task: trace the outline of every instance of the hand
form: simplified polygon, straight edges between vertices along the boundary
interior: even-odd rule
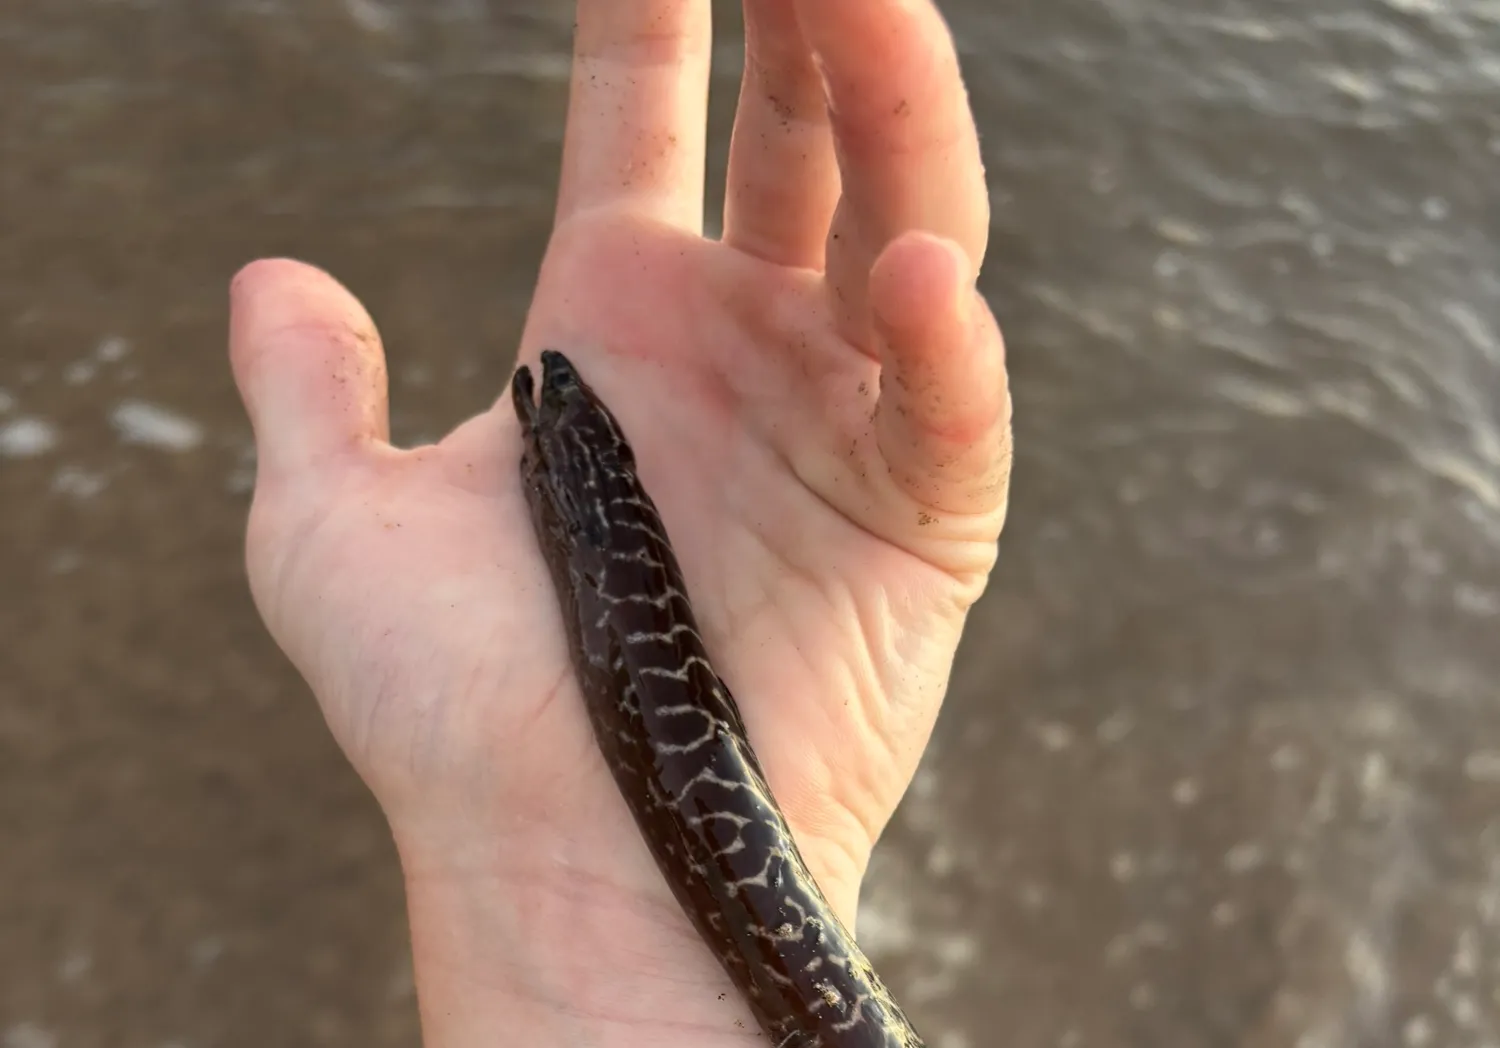
[[[747,0],[747,70],[734,134],[722,241],[701,238],[710,0],[580,0],[571,101],[556,222],[519,353],[524,363],[549,346],[564,350],[619,417],[673,539],[715,665],[737,695],[757,751],[812,870],[850,926],[869,853],[912,776],[940,705],[963,623],[991,568],[1008,495],[1009,408],[1000,335],[974,284],[988,230],[987,197],[975,131],[948,31],[930,0]],[[386,367],[371,319],[329,276],[292,262],[249,265],[233,282],[231,361],[257,436],[259,471],[247,541],[251,588],[271,632],[314,689],[333,733],[388,815],[407,875],[419,987],[428,1044],[524,1042],[521,1031],[553,1043],[696,1043],[754,1027],[669,893],[597,752],[570,668],[554,592],[535,545],[519,480],[519,430],[507,395],[435,446],[399,451],[388,444]]]

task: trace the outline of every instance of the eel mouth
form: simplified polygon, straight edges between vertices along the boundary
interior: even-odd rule
[[[582,384],[581,377],[569,359],[557,350],[547,349],[541,352],[540,357],[543,375],[542,382],[544,402],[549,395],[561,394],[579,388]]]
[[[523,365],[515,371],[512,382],[512,398],[515,412],[524,429],[529,433],[534,432],[537,421],[537,408],[535,400],[535,385],[531,369]]]
[[[556,419],[560,414],[567,397],[583,388],[582,380],[572,362],[558,350],[546,349],[540,353],[541,373],[541,391],[538,399],[535,379],[530,367],[523,365],[516,370],[512,384],[512,397],[517,417],[529,431],[534,431],[548,419]]]

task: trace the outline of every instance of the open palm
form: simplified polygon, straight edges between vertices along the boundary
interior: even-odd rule
[[[972,285],[986,240],[987,207],[975,136],[947,31],[932,6],[910,0],[754,0],[746,4],[749,42],[722,242],[701,238],[704,109],[709,48],[708,0],[582,0],[559,212],[520,350],[524,363],[549,346],[564,350],[619,417],[675,545],[715,665],[737,695],[756,749],[815,875],[849,921],[870,850],[910,779],[937,713],[965,616],[988,576],[1007,498],[1009,413],[999,333]],[[293,262],[259,262],[236,278],[232,340],[235,371],[256,431],[261,464],[247,547],[252,586],[270,629],[316,691],[332,730],[387,812],[411,877],[576,878],[656,906],[664,924],[680,919],[595,748],[570,666],[552,586],[535,545],[519,479],[520,433],[507,396],[436,445],[402,452],[388,446],[384,361],[368,315],[329,276]]]

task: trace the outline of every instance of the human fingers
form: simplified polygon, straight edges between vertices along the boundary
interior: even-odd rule
[[[839,177],[822,80],[798,21],[796,0],[745,0],[745,65],[730,150],[724,220],[724,243],[775,264],[821,269],[829,227],[839,194]]]
[[[924,233],[910,233],[896,239],[875,263],[870,279],[876,329],[883,347],[881,388],[876,426],[880,450],[896,482],[919,503],[943,513],[987,515],[1005,509],[1011,465],[1010,402],[1001,333],[975,287],[973,264],[963,245]]]
[[[844,335],[865,345],[872,334],[868,283],[873,262],[899,235],[918,229],[960,244],[976,272],[983,260],[988,235],[989,205],[977,133],[951,35],[932,0],[798,0],[797,11],[801,26],[819,59],[826,84],[843,192],[830,232],[827,256],[828,281]]]
[[[389,440],[387,373],[383,350],[373,322],[358,301],[333,278],[314,267],[288,260],[262,260],[246,266],[232,281],[229,344],[232,369],[256,438],[258,482],[295,480],[324,470],[377,443]]]
[[[558,204],[558,221],[595,208],[619,207],[692,231],[701,231],[711,33],[711,0],[578,0],[572,75]]]

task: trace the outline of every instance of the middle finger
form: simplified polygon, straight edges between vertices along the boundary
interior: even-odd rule
[[[744,0],[746,35],[745,67],[730,152],[723,238],[727,244],[775,264],[821,269],[828,230],[841,187],[822,81],[798,21],[795,0]]]

